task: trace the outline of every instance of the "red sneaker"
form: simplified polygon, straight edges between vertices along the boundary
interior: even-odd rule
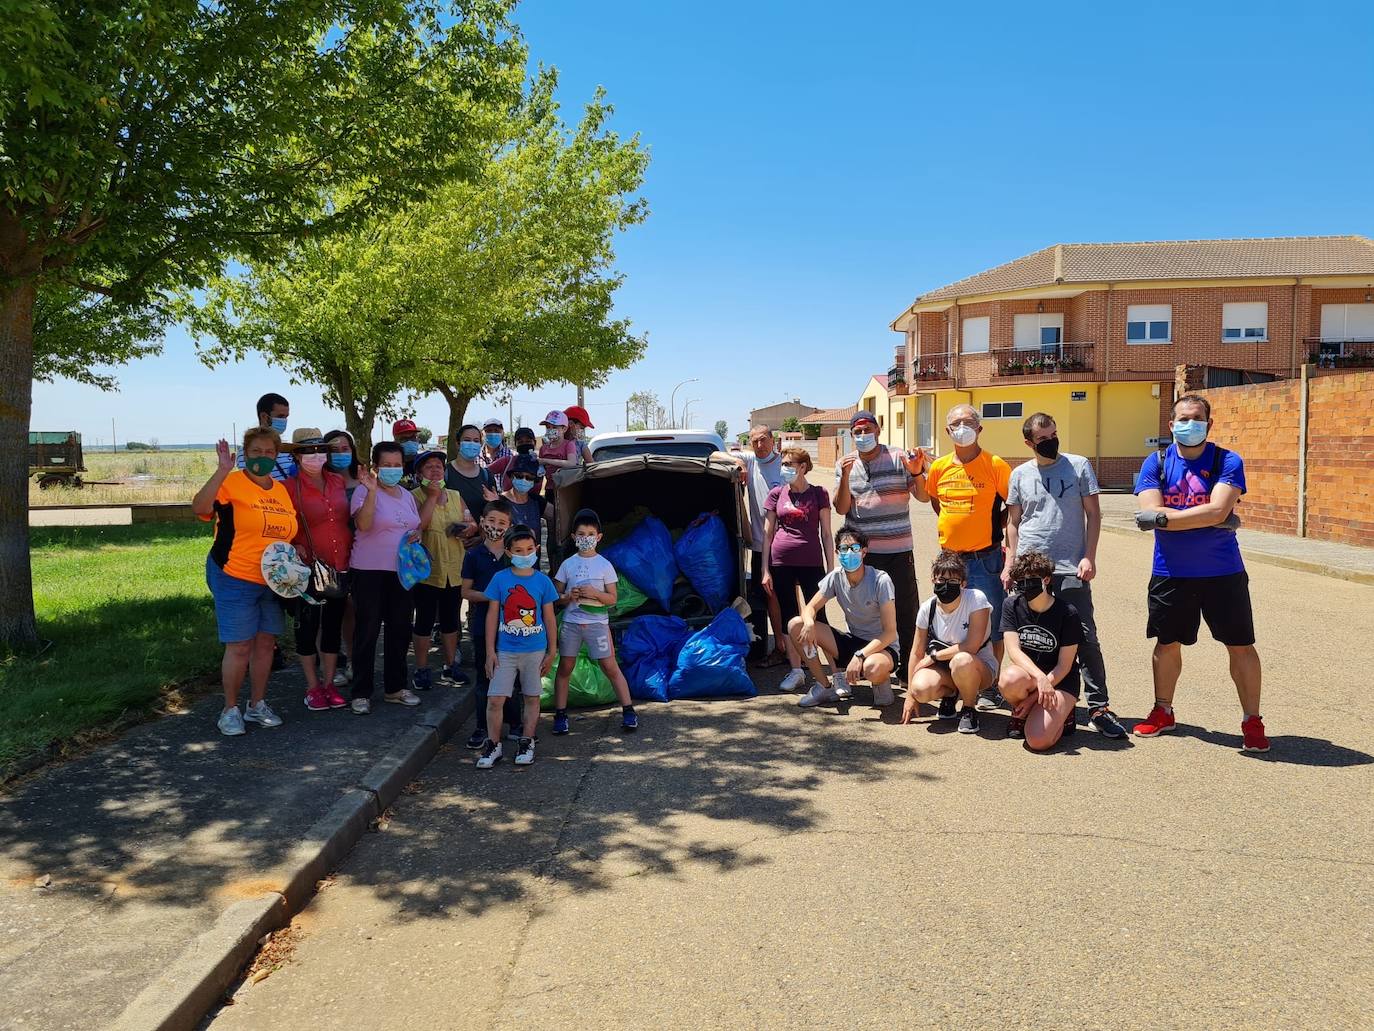
[[[1172,732],[1176,726],[1175,718],[1171,712],[1167,712],[1157,703],[1145,719],[1135,725],[1133,732],[1138,737],[1153,737],[1165,732]]]
[[[322,711],[330,708],[328,696],[324,688],[320,687],[315,687],[306,692],[305,699],[306,708],[312,711]]]
[[[323,690],[325,694],[330,708],[342,708],[348,706],[348,702],[332,685],[323,687]]]
[[[1266,735],[1262,717],[1258,715],[1253,715],[1245,718],[1242,723],[1243,744],[1242,750],[1248,752],[1267,752],[1270,748],[1270,742]]]

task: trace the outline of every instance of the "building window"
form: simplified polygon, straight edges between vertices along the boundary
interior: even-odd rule
[[[1127,315],[1127,344],[1159,344],[1171,342],[1171,326],[1172,312],[1171,305],[1129,305]]]
[[[988,353],[990,344],[990,317],[984,316],[966,318],[962,319],[962,350],[963,354]]]
[[[1014,345],[1016,350],[1039,351],[1047,347],[1056,348],[1063,342],[1064,318],[1063,313],[1035,313],[1014,315]]]
[[[896,428],[900,429],[904,429],[904,411],[898,411],[896,414]]]
[[[1016,402],[986,402],[981,405],[981,420],[1000,419],[1023,419],[1023,402]]]
[[[1321,341],[1335,343],[1374,340],[1374,304],[1323,304],[1321,312]]]
[[[1267,340],[1267,313],[1268,306],[1266,302],[1229,302],[1223,304],[1223,317],[1222,340],[1226,342],[1254,342]]]

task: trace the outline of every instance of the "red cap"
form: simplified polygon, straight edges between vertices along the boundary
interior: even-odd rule
[[[564,410],[564,414],[571,420],[576,420],[586,428],[590,429],[595,428],[585,408],[577,405],[568,407]]]
[[[415,422],[409,419],[400,419],[393,423],[392,432],[393,437],[408,433],[418,433],[418,428]]]

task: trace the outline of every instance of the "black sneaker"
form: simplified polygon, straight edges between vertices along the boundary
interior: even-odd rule
[[[981,711],[988,711],[1007,707],[1007,703],[996,685],[993,686],[980,693],[976,701],[976,710]]]
[[[959,715],[958,732],[964,734],[977,734],[980,727],[978,715],[976,708],[965,705]]]
[[[1077,729],[1077,711],[1075,705],[1070,711],[1067,717],[1061,734],[1061,738],[1073,735]]]
[[[1024,719],[1013,716],[1009,721],[1006,736],[1010,739],[1024,739]]]
[[[1127,732],[1114,713],[1108,707],[1103,707],[1091,713],[1090,722],[1101,734],[1109,738],[1118,739],[1123,739],[1127,737]]]
[[[939,701],[938,712],[938,719],[946,721],[955,719],[958,715],[957,708],[958,700],[957,696],[943,696]]]
[[[465,743],[468,749],[479,749],[487,739],[487,732],[486,728],[478,727],[468,738]]]

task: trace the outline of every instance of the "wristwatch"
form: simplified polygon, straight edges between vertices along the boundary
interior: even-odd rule
[[[1155,513],[1154,523],[1157,528],[1166,528],[1168,524],[1168,517],[1166,513],[1162,511]]]

